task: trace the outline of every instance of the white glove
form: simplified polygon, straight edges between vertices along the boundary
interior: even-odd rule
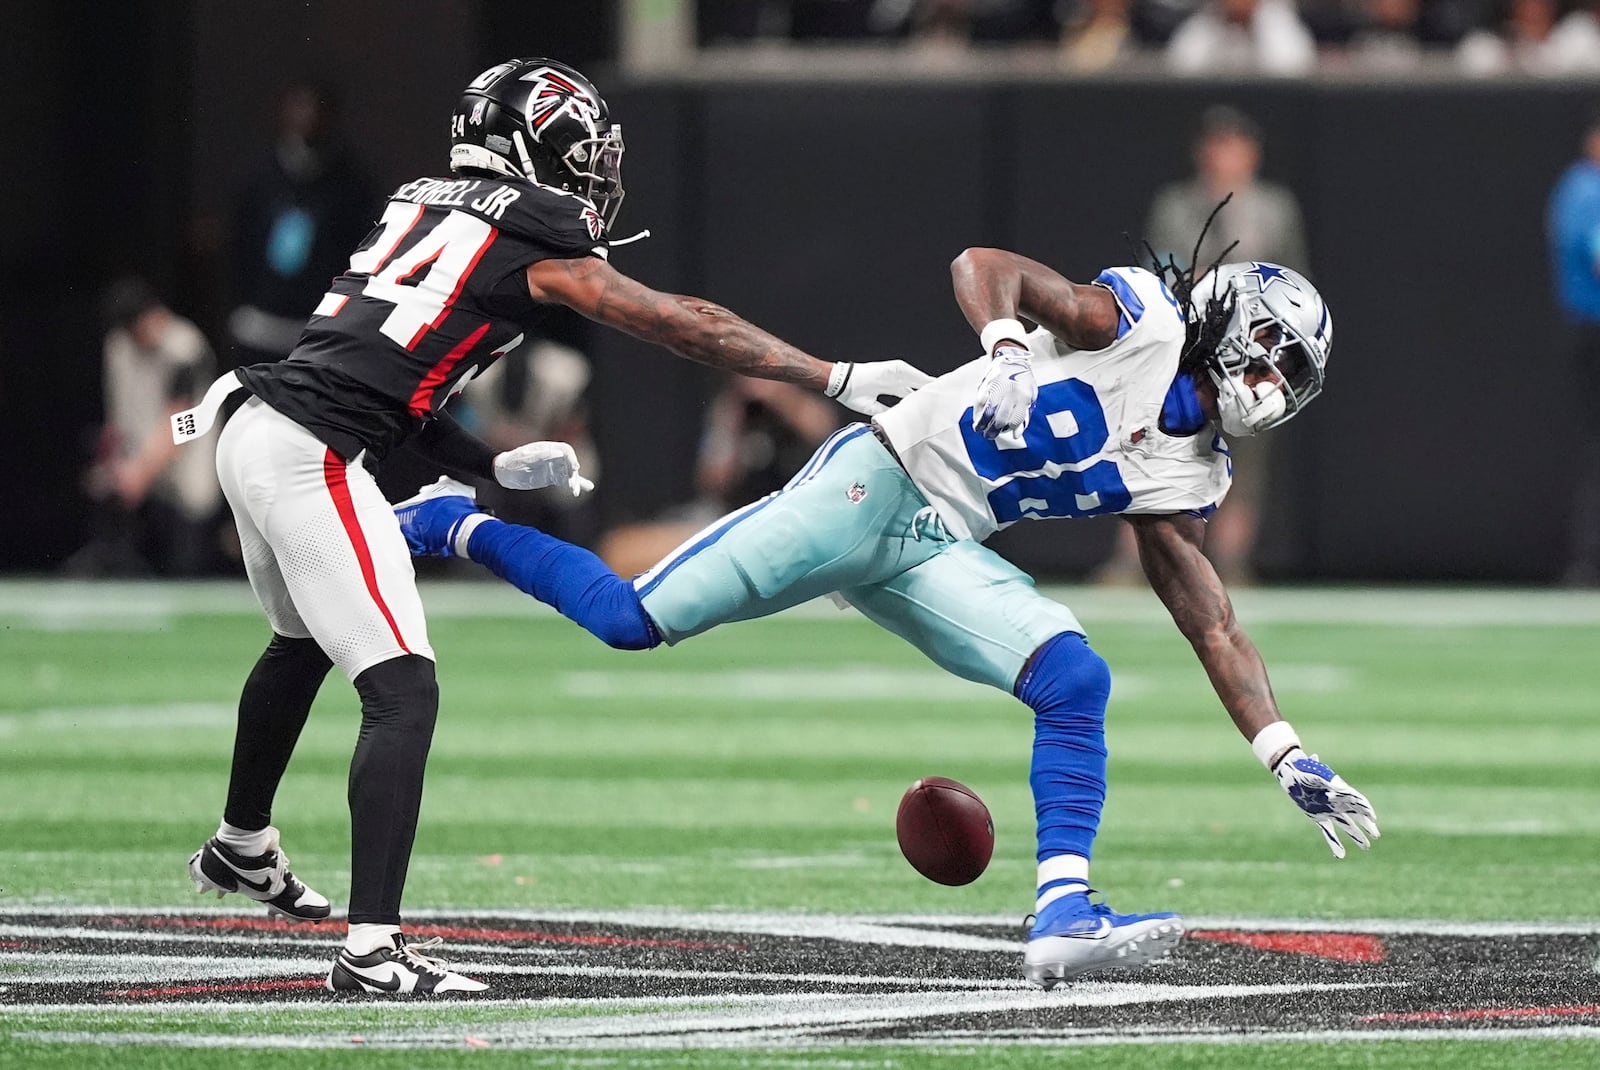
[[[1003,342],[995,346],[988,368],[979,384],[973,406],[973,428],[990,440],[1006,433],[1020,435],[1026,428],[1038,393],[1029,350],[1017,345]]]
[[[565,483],[574,497],[594,488],[593,482],[579,474],[579,463],[571,446],[564,442],[541,441],[529,443],[499,454],[494,459],[495,480],[504,488],[516,490],[531,490]]]
[[[1365,850],[1380,834],[1373,808],[1365,796],[1353,788],[1315,755],[1307,755],[1298,745],[1285,753],[1272,770],[1286,793],[1318,826],[1336,858],[1345,858],[1346,850],[1337,833],[1341,829],[1356,845]]]
[[[882,394],[900,399],[932,381],[933,377],[902,360],[875,362],[835,362],[824,396],[836,399],[855,412],[870,416],[886,411],[889,406],[878,399]]]

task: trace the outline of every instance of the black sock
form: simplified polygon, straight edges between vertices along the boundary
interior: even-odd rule
[[[321,684],[332,664],[315,640],[274,636],[247,679],[240,698],[233,762],[224,816],[225,822],[240,829],[257,830],[269,826],[274,796]]]
[[[438,708],[438,692],[433,661],[418,655],[407,655],[372,666],[357,677],[354,684],[362,700],[362,723],[349,778],[349,800],[352,822],[352,885],[348,916],[350,924],[400,924],[400,904],[420,808],[424,773]]]

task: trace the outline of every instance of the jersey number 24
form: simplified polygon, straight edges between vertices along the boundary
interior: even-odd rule
[[[394,255],[402,242],[424,219],[424,206],[390,201],[370,242],[355,252],[350,259],[350,273],[369,275],[361,294],[393,304],[393,309],[379,328],[382,334],[411,351],[430,330],[438,326],[458,297],[468,277],[496,235],[494,226],[465,212],[449,212],[423,232],[404,253]],[[319,305],[318,313],[332,314],[344,303],[341,299],[326,311]],[[339,295],[330,294],[324,298],[325,305]]]

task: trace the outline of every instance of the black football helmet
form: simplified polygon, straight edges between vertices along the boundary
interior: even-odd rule
[[[474,170],[523,178],[588,198],[609,230],[624,198],[620,164],[624,149],[620,125],[610,122],[607,106],[596,88],[584,75],[568,65],[542,57],[511,60],[486,70],[469,84],[452,116],[450,166],[453,171]]]

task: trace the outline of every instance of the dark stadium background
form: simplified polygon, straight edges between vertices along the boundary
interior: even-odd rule
[[[585,0],[240,4],[133,1],[8,5],[0,56],[0,138],[7,160],[0,243],[0,452],[7,460],[0,569],[47,573],[83,541],[86,509],[77,483],[99,407],[99,293],[118,272],[140,269],[218,340],[227,266],[204,240],[207,221],[224,211],[245,154],[265,141],[271,92],[293,76],[323,77],[343,90],[344,125],[381,187],[444,168],[447,117],[460,86],[481,68],[514,54],[554,54],[591,72],[626,129],[628,201],[617,230],[652,229],[653,239],[617,253],[616,264],[647,282],[713,297],[825,358],[907,358],[938,372],[970,357],[973,342],[948,294],[947,262],[967,244],[1002,244],[1048,261],[1080,280],[1130,256],[1121,233],[1136,235],[1155,186],[1186,171],[1189,136],[1201,107],[1219,100],[1248,108],[1267,132],[1266,176],[1291,183],[1305,205],[1316,278],[1334,309],[1337,339],[1326,396],[1285,431],[1275,489],[1293,522],[1267,523],[1264,568],[1274,578],[1549,581],[1561,571],[1572,459],[1563,436],[1580,409],[1567,384],[1543,241],[1544,200],[1594,103],[1593,87],[1557,84],[1091,81],[992,78],[624,82],[611,69],[613,5]],[[707,378],[691,365],[598,330],[586,343],[599,368],[593,419],[607,468],[601,505],[610,520],[635,518],[686,495]],[[1025,525],[1001,539],[1005,550],[1046,575],[1077,575],[1104,551],[1106,525]]]

